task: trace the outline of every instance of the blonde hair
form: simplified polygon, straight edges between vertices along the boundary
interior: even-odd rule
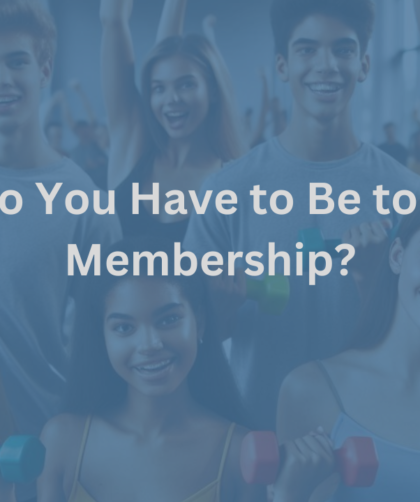
[[[51,16],[40,4],[37,0],[0,0],[0,34],[17,32],[30,35],[34,41],[36,55],[39,63],[42,64],[49,60],[53,61],[56,51],[57,33],[55,24]]]
[[[217,157],[226,162],[238,158],[245,153],[246,148],[242,138],[240,124],[234,102],[232,87],[229,76],[212,45],[204,37],[197,35],[191,35],[184,37],[171,37],[158,44],[151,52],[142,70],[142,92],[144,112],[149,128],[152,141],[156,149],[163,150],[167,143],[167,134],[157,121],[151,108],[151,78],[153,69],[156,63],[162,60],[177,56],[185,57],[198,66],[208,85],[210,94],[215,98],[209,111],[210,126],[209,139],[212,149]]]

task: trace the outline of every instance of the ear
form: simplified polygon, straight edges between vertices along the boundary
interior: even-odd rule
[[[44,88],[48,86],[51,80],[53,68],[53,63],[51,59],[46,60],[41,66],[41,72],[42,76],[41,81],[41,88]]]
[[[204,336],[206,325],[206,323],[205,316],[201,314],[196,317],[197,329],[197,339],[201,344],[204,340]]]
[[[289,80],[289,73],[288,62],[286,58],[281,54],[279,52],[276,57],[276,65],[277,71],[280,77],[283,82],[288,82]]]
[[[371,64],[370,61],[370,57],[367,53],[362,57],[361,64],[361,69],[359,74],[358,81],[360,83],[364,82],[367,78],[369,73]]]
[[[394,274],[399,275],[401,271],[404,255],[404,249],[401,242],[400,238],[397,238],[393,243],[390,250],[389,257],[389,262],[391,269],[394,273]]]

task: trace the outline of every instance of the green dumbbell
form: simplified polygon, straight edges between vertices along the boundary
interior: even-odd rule
[[[303,255],[303,262],[304,270],[308,272],[309,266],[309,257],[311,251],[316,253],[323,252],[330,254],[331,258],[334,259],[340,257],[340,253],[336,252],[336,247],[340,246],[344,242],[340,239],[325,239],[321,231],[317,228],[311,228],[299,232],[298,239],[303,245],[302,251]],[[398,232],[398,226],[397,226],[390,230],[386,230],[388,236],[391,240],[395,239]]]
[[[264,313],[272,315],[281,315],[285,308],[289,300],[290,294],[290,286],[288,278],[280,275],[274,276],[266,276],[264,280],[255,280],[247,278],[246,284],[247,286],[247,298],[258,302],[260,308]]]
[[[9,483],[29,483],[35,481],[41,474],[43,470],[45,459],[45,448],[38,438],[31,436],[10,436],[0,448],[0,473],[2,478]]]

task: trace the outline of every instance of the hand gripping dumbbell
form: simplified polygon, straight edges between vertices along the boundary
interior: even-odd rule
[[[284,310],[289,300],[290,294],[290,285],[287,277],[279,275],[267,276],[261,281],[247,278],[246,284],[247,290],[247,298],[258,302],[260,308],[264,313],[274,315],[280,315]]]
[[[311,251],[317,253],[322,252],[327,252],[333,259],[337,258],[341,255],[336,251],[336,247],[340,246],[343,243],[341,239],[325,239],[320,229],[316,228],[310,228],[299,232],[298,239],[303,245],[302,251],[303,255],[303,262],[304,270],[308,272],[309,264],[309,256]],[[397,226],[390,230],[386,230],[388,236],[391,240],[396,237],[398,230],[398,226]]]
[[[43,470],[45,459],[45,448],[38,438],[31,436],[10,436],[3,444],[0,448],[0,474],[3,479],[10,483],[29,483],[35,481],[41,474]]]
[[[276,436],[273,432],[251,432],[243,439],[240,460],[243,478],[249,484],[274,484],[279,474],[281,462],[281,456]],[[379,465],[375,446],[371,437],[353,437],[347,439],[341,448],[334,451],[337,468],[345,485],[355,487],[371,487],[374,483]]]

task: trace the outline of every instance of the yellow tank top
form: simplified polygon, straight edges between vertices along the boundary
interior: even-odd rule
[[[183,502],[220,502],[221,481],[224,468],[235,426],[233,422],[229,428],[225,443],[219,468],[218,476],[215,480],[193,495]],[[86,444],[92,418],[90,415],[86,422],[79,454],[74,481],[70,496],[68,502],[97,502],[87,492],[80,483],[79,478]]]

